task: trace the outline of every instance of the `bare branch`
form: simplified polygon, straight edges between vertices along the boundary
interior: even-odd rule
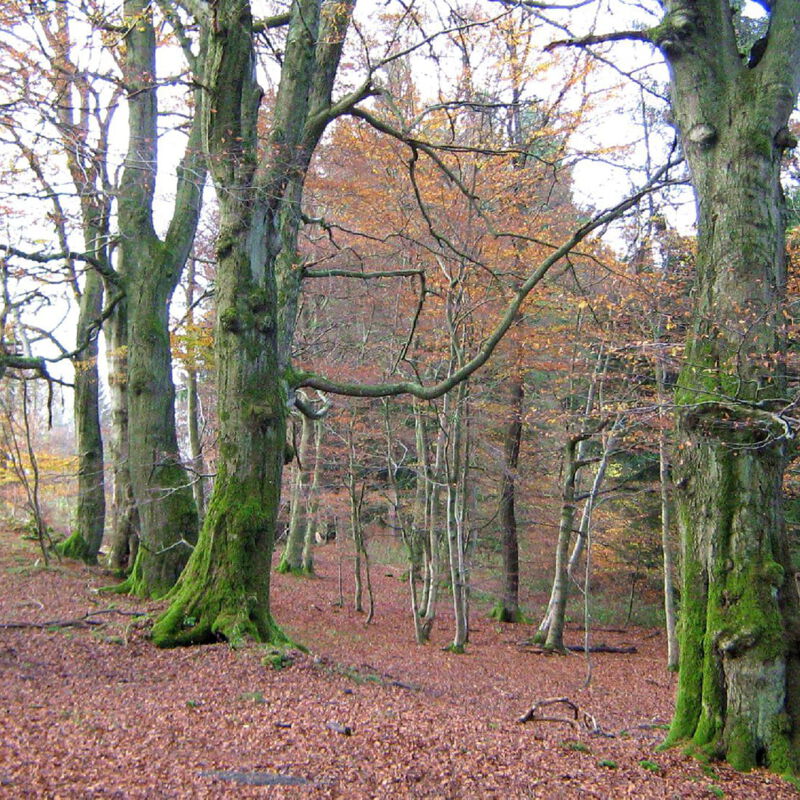
[[[338,382],[313,373],[298,371],[290,378],[293,387],[309,387],[337,394],[360,397],[381,397],[408,394],[426,400],[434,399],[443,395],[468,378],[488,360],[503,337],[515,321],[520,308],[529,294],[544,278],[552,267],[568,254],[591,233],[617,219],[628,210],[638,204],[643,197],[661,186],[661,180],[677,162],[670,161],[660,169],[637,191],[613,207],[596,215],[578,229],[559,247],[540,263],[537,269],[532,272],[515,294],[493,332],[476,355],[448,377],[430,386],[425,386],[418,382],[406,381],[392,383],[368,384]]]
[[[340,277],[364,279],[369,279],[397,277],[424,276],[424,270],[409,268],[410,269],[387,270],[364,272],[364,271],[340,269],[318,270],[306,269],[303,273],[303,278],[319,278]]]

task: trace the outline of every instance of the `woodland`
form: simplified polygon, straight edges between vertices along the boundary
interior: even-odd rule
[[[800,4],[792,0],[192,0],[0,0],[0,416],[0,665],[0,796],[566,797],[792,797],[800,779],[800,501],[795,438],[800,422],[794,263],[800,255],[800,195],[795,108],[800,87]]]

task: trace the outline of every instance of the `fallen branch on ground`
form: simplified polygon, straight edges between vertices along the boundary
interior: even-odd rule
[[[72,627],[86,625],[99,625],[104,623],[91,619],[96,616],[113,613],[125,616],[142,617],[147,616],[147,612],[133,611],[126,611],[112,608],[90,612],[76,619],[60,620],[56,620],[44,622],[18,622],[0,623],[0,629],[20,629],[35,628],[40,629],[53,628]]]
[[[623,646],[613,646],[600,643],[589,647],[589,652],[594,653],[629,654],[634,654],[638,652],[637,648],[633,645]],[[565,651],[557,651],[532,642],[529,640],[518,642],[517,647],[528,652],[546,654],[550,654]],[[585,652],[585,645],[572,645],[566,646],[566,650],[572,652]]]
[[[538,701],[532,705],[528,711],[518,718],[518,723],[537,722],[542,721],[563,722],[572,726],[577,730],[581,730],[581,725],[592,734],[608,735],[603,732],[593,715],[583,710],[567,697],[557,697]],[[537,714],[541,708],[557,704],[566,705],[572,712],[572,717],[566,716],[542,716]]]

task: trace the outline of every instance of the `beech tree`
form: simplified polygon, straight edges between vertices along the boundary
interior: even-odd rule
[[[206,98],[197,91],[195,112],[182,161],[178,167],[175,204],[165,235],[159,237],[155,225],[155,194],[158,163],[158,79],[156,69],[157,42],[152,3],[142,0],[128,0],[122,5],[125,49],[122,61],[129,113],[129,143],[119,189],[120,271],[126,290],[126,306],[118,313],[125,316],[125,341],[119,344],[127,349],[128,453],[131,481],[140,523],[140,546],[128,580],[118,589],[145,596],[161,596],[171,588],[186,563],[197,536],[198,516],[188,473],[180,459],[175,425],[174,390],[167,310],[169,302],[189,255],[199,218],[206,168],[201,142],[200,111]],[[196,79],[202,76],[190,51],[185,50]]]
[[[675,399],[678,408],[677,509],[683,549],[683,576],[678,697],[668,743],[686,741],[742,770],[761,764],[779,772],[797,772],[800,749],[800,600],[796,590],[782,508],[782,483],[794,436],[791,393],[784,370],[786,285],[785,206],[780,180],[782,155],[798,143],[787,126],[800,89],[800,4],[791,0],[758,0],[764,15],[763,35],[753,43],[741,35],[741,3],[734,0],[662,0],[663,20],[654,28],[575,38],[568,43],[587,45],[626,38],[658,45],[669,65],[673,116],[680,133],[696,199],[698,247],[693,316]]]
[[[786,127],[800,88],[800,4],[786,0],[761,1],[770,18],[767,34],[746,54],[741,53],[729,0],[669,1],[663,26],[652,35],[670,64],[673,109],[689,163],[698,206],[698,249],[694,315],[676,399],[679,408],[678,515],[684,543],[680,676],[676,712],[668,740],[689,739],[741,769],[763,764],[776,771],[797,771],[800,751],[800,610],[781,507],[782,481],[794,431],[785,416],[791,405],[783,368],[786,273],[784,202],[780,182],[781,155],[797,143]]]

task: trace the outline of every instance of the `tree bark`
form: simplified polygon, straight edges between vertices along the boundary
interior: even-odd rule
[[[800,617],[781,505],[783,475],[787,459],[787,428],[777,413],[785,404],[783,320],[786,278],[785,271],[783,201],[779,178],[782,149],[789,143],[786,125],[800,87],[800,3],[772,2],[769,36],[764,55],[752,69],[740,56],[728,0],[670,0],[658,40],[670,63],[674,115],[682,136],[698,206],[698,250],[694,316],[676,397],[680,444],[676,466],[678,519],[683,546],[683,579],[680,672],[676,710],[668,742],[686,740],[742,770],[761,764],[779,772],[797,771],[800,748]]]
[[[313,555],[314,545],[320,528],[319,511],[319,479],[321,471],[321,449],[324,430],[322,420],[316,420],[311,423],[315,434],[314,462],[311,483],[308,489],[308,496],[305,511],[306,523],[302,554],[302,569],[304,573],[309,575],[314,573]]]
[[[302,190],[311,155],[330,118],[330,94],[352,5],[327,6],[321,28],[319,0],[295,0],[292,7],[267,157],[258,169],[257,128],[261,91],[256,80],[252,17],[249,4],[240,0],[217,0],[200,21],[208,34],[204,47],[208,100],[202,117],[209,164],[220,205],[220,231],[217,241],[217,318],[215,336],[220,426],[218,475],[198,543],[172,595],[172,604],[153,628],[154,641],[161,646],[204,642],[223,638],[235,643],[247,637],[262,641],[284,640],[270,613],[270,569],[284,460],[289,361],[302,266],[296,254]]]
[[[192,485],[199,523],[202,524],[204,518],[206,505],[206,469],[202,448],[201,425],[201,411],[198,387],[197,364],[189,364],[187,368],[187,424],[191,463],[193,475]],[[187,309],[186,321],[190,329],[194,327],[195,318],[194,314],[195,294],[197,289],[196,272],[196,259],[190,258],[188,267],[186,297]]]
[[[313,427],[312,420],[301,414],[301,434],[296,456],[297,460],[297,466],[292,484],[292,489],[290,503],[290,515],[288,532],[283,554],[277,569],[281,573],[300,572],[302,568],[302,554],[305,538],[305,531],[307,523],[306,512],[308,489],[311,478],[311,472],[307,458]]]
[[[84,348],[73,361],[75,368],[75,390],[74,411],[78,456],[78,499],[76,511],[76,525],[72,536],[59,546],[59,551],[63,556],[80,558],[88,563],[96,563],[104,534],[106,505],[105,501],[104,450],[100,422],[99,399],[98,347],[96,335],[92,335]],[[90,270],[87,274],[81,298],[78,326],[78,346],[87,338],[88,330],[100,317],[103,299],[103,283],[99,273]]]
[[[511,380],[509,412],[511,417],[506,428],[504,440],[504,463],[502,481],[500,508],[500,519],[502,531],[503,579],[503,597],[499,606],[492,612],[494,617],[505,622],[518,622],[520,618],[519,603],[519,549],[515,508],[516,483],[522,434],[522,426],[524,391],[524,382],[521,374],[517,374]]]
[[[133,565],[137,556],[139,537],[139,520],[130,477],[128,450],[128,433],[129,423],[127,385],[127,302],[124,298],[115,308],[112,315],[104,327],[107,344],[107,356],[111,413],[110,455],[113,473],[113,514],[109,553],[109,564],[114,569],[127,572]]]
[[[125,0],[126,54],[123,69],[128,95],[129,119],[129,146],[119,192],[120,270],[127,288],[128,401],[129,429],[128,449],[130,477],[140,522],[140,547],[131,574],[119,589],[143,596],[162,596],[172,587],[186,563],[197,536],[198,517],[189,476],[181,462],[177,441],[168,318],[168,305],[187,260],[199,216],[205,172],[198,116],[193,125],[184,158],[178,170],[178,183],[174,212],[164,241],[155,232],[153,217],[158,141],[155,51],[156,47],[151,4],[145,0]],[[198,106],[203,106],[202,94],[198,93]]]

